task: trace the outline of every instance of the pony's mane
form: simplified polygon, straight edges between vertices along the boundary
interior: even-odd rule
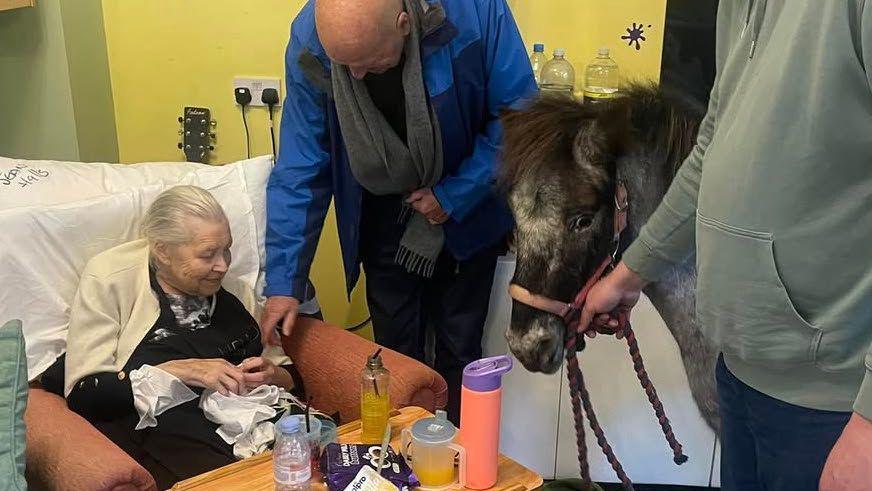
[[[500,177],[501,185],[505,188],[510,188],[531,174],[535,174],[544,167],[559,165],[572,165],[572,146],[574,139],[582,125],[595,117],[594,108],[555,97],[537,97],[525,109],[503,112],[502,119],[504,133],[502,155],[502,171]]]
[[[619,154],[633,151],[659,157],[672,166],[671,173],[675,173],[692,149],[703,111],[677,96],[667,94],[652,84],[633,84],[623,91],[622,97],[606,104],[593,106],[554,97],[538,97],[523,110],[503,112],[502,119],[504,130],[501,181],[502,188],[510,188],[522,180],[546,167],[559,170],[559,166],[574,165],[572,147],[576,136],[585,124],[595,123],[604,133],[603,140],[612,139],[609,149]]]
[[[693,148],[701,121],[705,114],[705,109],[684,96],[664,90],[652,84],[633,84],[626,91],[626,102],[630,107],[631,140],[625,144],[626,151],[638,151],[649,156],[655,156],[671,167],[671,175],[675,174]]]

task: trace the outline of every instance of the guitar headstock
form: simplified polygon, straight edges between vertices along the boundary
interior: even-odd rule
[[[211,117],[211,112],[208,108],[194,107],[185,107],[183,116],[177,118],[182,127],[178,133],[183,137],[177,148],[183,150],[187,161],[192,162],[207,163],[210,151],[215,150],[212,142],[216,137],[214,130],[216,123]]]

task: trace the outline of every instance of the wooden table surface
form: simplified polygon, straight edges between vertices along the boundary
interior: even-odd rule
[[[274,485],[271,453],[267,453],[244,460],[178,483],[172,489],[176,491],[274,491]],[[496,491],[531,491],[541,486],[543,482],[541,476],[510,459],[501,455],[499,461],[499,479],[497,485],[492,489]],[[403,428],[411,426],[415,421],[433,415],[422,408],[408,407],[394,412],[391,417],[392,431],[392,439],[391,444],[396,450],[399,446],[400,433]],[[353,443],[359,441],[361,430],[361,423],[357,421],[340,427],[337,432],[339,441],[343,443]],[[326,485],[321,481],[312,483],[312,491],[327,491]]]

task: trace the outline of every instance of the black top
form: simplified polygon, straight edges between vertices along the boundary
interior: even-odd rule
[[[364,79],[371,98],[376,106],[381,112],[404,144],[407,140],[405,97],[403,82],[403,64],[402,60],[398,65],[381,74],[367,74]]]

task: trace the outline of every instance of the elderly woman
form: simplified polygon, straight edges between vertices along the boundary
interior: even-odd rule
[[[288,358],[275,348],[263,349],[258,325],[252,315],[254,303],[251,290],[225,277],[231,262],[231,230],[223,209],[209,192],[193,186],[179,186],[162,193],[148,209],[141,227],[143,239],[117,246],[94,257],[85,267],[71,312],[63,391],[71,408],[89,419],[94,425],[146,467],[164,489],[179,480],[234,462],[234,449],[215,432],[219,425],[206,419],[195,395],[211,389],[223,395],[242,394],[262,385],[273,385],[290,391],[301,388],[298,376]]]

